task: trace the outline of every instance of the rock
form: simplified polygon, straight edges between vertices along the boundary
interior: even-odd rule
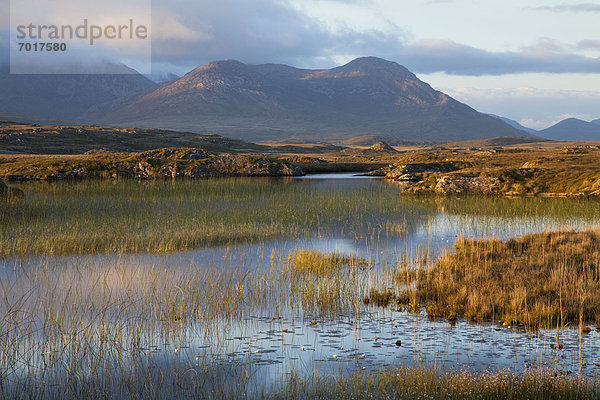
[[[385,142],[384,141],[380,141],[370,146],[370,150],[372,150],[382,152],[397,152],[394,148]]]
[[[189,168],[184,171],[184,176],[190,178],[196,178],[209,177],[215,175],[210,172],[205,170],[202,166],[194,166],[193,168]]]
[[[295,176],[304,175],[303,171],[298,167],[289,165],[279,162],[270,161],[265,159],[261,159],[253,160],[244,156],[228,154],[219,154],[216,158],[210,165],[210,169],[214,170],[215,174],[224,175],[255,176]]]
[[[589,150],[584,146],[579,146],[577,147],[568,147],[564,148],[562,152],[565,154],[585,154],[589,153]]]
[[[131,162],[122,162],[117,165],[116,172],[111,175],[115,178],[130,178],[134,177],[135,164]]]
[[[87,155],[93,155],[106,154],[110,154],[114,152],[106,148],[98,148],[96,149],[92,149],[82,154]]]
[[[438,166],[429,164],[405,164],[407,165],[402,165],[392,168],[385,178],[392,179],[397,179],[402,176],[408,174],[412,175],[416,173],[431,172],[440,172],[440,168]]]
[[[419,181],[420,179],[417,177],[413,175],[409,174],[405,174],[403,175],[402,175],[395,179],[399,180],[397,181],[415,182]]]
[[[162,167],[158,172],[158,176],[165,178],[175,178],[181,175],[181,171],[178,168],[177,164],[173,164],[171,165],[167,165]]]
[[[296,166],[290,166],[286,164],[282,164],[281,170],[280,171],[279,176],[301,176],[305,175],[303,171],[300,167]]]
[[[85,168],[75,168],[65,174],[67,178],[76,179],[85,179],[89,178],[89,174]]]
[[[138,177],[144,178],[148,178],[153,176],[155,172],[153,166],[147,162],[143,161],[139,162],[136,169],[136,173]]]
[[[538,163],[537,161],[527,161],[529,162],[525,162],[521,167],[521,169],[532,169],[537,167]]]
[[[500,181],[498,178],[484,177],[466,177],[451,175],[447,175],[438,179],[435,189],[436,192],[444,194],[453,193],[491,193],[500,186]]]
[[[379,169],[370,171],[365,174],[365,175],[370,176],[385,177],[389,172],[390,171],[385,168],[381,168]]]

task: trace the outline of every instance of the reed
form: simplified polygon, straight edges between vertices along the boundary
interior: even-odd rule
[[[323,187],[304,181],[262,178],[225,178],[190,181],[157,181],[145,182],[129,180],[22,184],[25,198],[0,202],[0,256],[39,254],[84,254],[104,252],[167,252],[207,246],[260,241],[279,238],[301,237],[318,233],[331,233],[343,231],[345,235],[358,238],[383,232],[390,235],[403,234],[403,227],[413,227],[422,214],[418,209],[398,201],[395,189],[382,184],[359,187]]]
[[[478,321],[499,320],[511,325],[519,324],[532,328],[561,328],[568,325],[581,326],[590,322],[600,323],[600,232],[591,230],[582,232],[566,231],[532,234],[502,242],[498,240],[474,240],[460,239],[455,243],[454,251],[443,256],[429,269],[420,274],[398,274],[398,281],[407,285],[414,284],[413,288],[406,290],[398,300],[399,304],[413,308],[417,305],[424,305],[429,316],[453,319],[460,317]]]
[[[271,398],[278,399],[441,399],[495,399],[499,400],[510,399],[591,399],[600,397],[600,387],[596,379],[581,379],[565,376],[557,376],[550,371],[536,370],[518,374],[506,371],[475,373],[465,370],[442,371],[434,366],[403,367],[368,373],[355,373],[350,376],[336,376],[320,379],[313,383],[304,382],[300,379],[292,377],[283,391]]]

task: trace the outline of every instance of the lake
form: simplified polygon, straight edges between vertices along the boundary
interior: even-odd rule
[[[60,397],[68,394],[100,391],[116,397],[176,391],[180,397],[204,394],[257,395],[278,391],[292,375],[310,381],[362,371],[374,371],[405,365],[425,365],[445,369],[468,369],[472,371],[550,369],[562,373],[596,378],[600,370],[600,334],[594,329],[582,337],[577,329],[527,331],[490,322],[477,324],[461,320],[451,323],[400,310],[363,304],[371,288],[401,291],[393,278],[402,268],[427,269],[442,252],[451,251],[457,238],[505,238],[558,229],[584,229],[600,227],[600,204],[597,200],[458,196],[447,197],[400,195],[400,188],[383,179],[345,174],[329,174],[294,178],[238,178],[174,181],[103,181],[20,184],[26,195],[20,202],[2,205],[0,277],[0,334],[3,342],[0,357],[0,391],[5,397],[23,390],[33,396]],[[366,261],[325,276],[294,275],[289,268],[293,255],[306,250]]]

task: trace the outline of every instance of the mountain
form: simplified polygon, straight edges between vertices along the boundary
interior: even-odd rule
[[[537,132],[537,130],[525,127],[518,122],[514,120],[504,117],[493,114],[487,114],[493,117],[497,118],[503,121],[516,129],[527,132],[527,133],[531,135],[535,135]]]
[[[591,123],[599,124],[600,126],[600,119],[594,119],[596,120],[592,120]]]
[[[503,136],[528,136],[523,132],[515,129],[502,121],[480,113],[421,81],[411,72],[399,64],[374,57],[357,58],[346,65],[326,70],[310,70],[275,64],[249,65],[233,60],[212,62],[190,72],[176,81],[166,84],[151,92],[134,98],[103,105],[85,116],[86,122],[124,126],[137,126],[211,132],[251,140],[277,140],[293,138],[300,140],[336,140],[365,135],[375,135],[382,138],[439,142]]]
[[[595,123],[589,122],[574,118],[568,118],[544,130],[538,131],[539,136],[547,139],[556,140],[563,140],[567,141],[574,140],[600,140],[600,125]]]
[[[72,75],[27,75],[9,74],[7,67],[0,69],[0,115],[8,116],[19,115],[21,121],[28,121],[35,122],[41,120],[57,122],[75,122],[92,107],[106,102],[155,89],[158,85],[129,68],[124,66],[113,66],[124,74]]]

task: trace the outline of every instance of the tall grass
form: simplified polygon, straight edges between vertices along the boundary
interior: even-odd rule
[[[495,399],[499,400],[512,399],[592,399],[600,397],[600,386],[597,380],[557,376],[549,371],[538,370],[517,374],[507,371],[472,373],[468,371],[442,371],[433,366],[421,366],[417,367],[403,367],[376,372],[362,373],[358,372],[349,377],[340,376],[317,380],[317,383],[308,383],[297,377],[290,378],[284,390],[271,398],[292,399],[440,399]]]
[[[361,273],[368,265],[366,260],[352,256],[343,256],[333,253],[325,254],[312,250],[298,250],[290,253],[286,263],[286,269],[290,298],[290,304],[293,309],[297,302],[304,312],[315,314],[336,314],[343,311],[360,315],[360,298],[365,289],[366,281]]]
[[[398,299],[401,304],[414,308],[425,304],[429,316],[453,319],[460,317],[476,320],[502,320],[508,324],[521,324],[534,328],[550,328],[574,325],[582,327],[583,323],[594,322],[600,326],[600,231],[566,231],[533,234],[503,242],[496,240],[472,240],[460,239],[455,244],[454,251],[440,258],[431,268],[420,273],[403,273],[398,276],[399,281],[406,285],[415,284]]]
[[[415,224],[422,212],[398,200],[395,189],[381,184],[344,187],[323,187],[304,181],[265,179],[224,178],[192,181],[99,181],[68,183],[29,183],[21,186],[25,192],[25,199],[0,203],[0,255],[55,254],[82,254],[100,252],[160,252],[189,249],[204,246],[308,235],[327,232],[342,232],[349,237],[361,237],[383,231],[387,234],[401,234]]]

